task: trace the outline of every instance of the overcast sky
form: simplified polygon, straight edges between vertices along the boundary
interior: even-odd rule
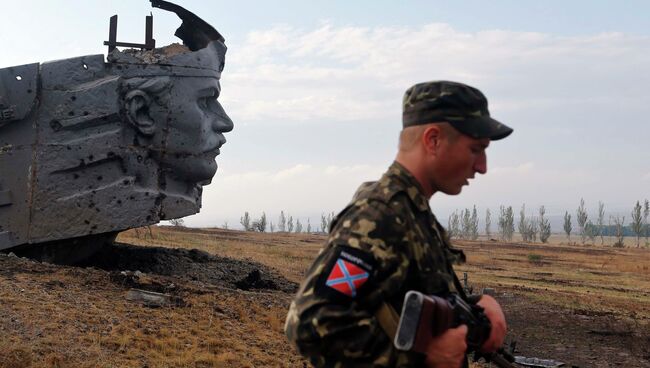
[[[435,195],[431,203],[444,225],[451,210],[477,205],[482,214],[489,207],[494,214],[500,205],[512,205],[517,211],[524,202],[531,211],[542,204],[552,216],[576,209],[582,196],[593,215],[602,200],[608,213],[628,214],[636,201],[650,198],[650,27],[650,2],[644,1],[364,1],[176,1],[201,17],[223,33],[228,47],[220,100],[236,125],[217,159],[220,168],[212,184],[204,189],[202,213],[185,219],[190,226],[220,226],[226,221],[234,228],[245,210],[257,218],[264,210],[275,223],[281,209],[306,222],[319,223],[320,214],[341,210],[361,182],[378,178],[394,158],[401,121],[401,100],[404,90],[416,82],[441,79],[460,81],[481,89],[488,97],[492,116],[515,128],[510,138],[493,143],[488,150],[488,174],[477,178],[458,196]],[[154,11],[154,34],[158,47],[178,40],[172,35],[180,22],[174,14],[152,9],[146,0],[3,1],[0,28],[0,67],[107,52],[101,43],[107,39],[109,16],[119,14],[118,41],[143,42],[145,16]]]

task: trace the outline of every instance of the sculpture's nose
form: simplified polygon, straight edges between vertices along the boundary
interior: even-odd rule
[[[215,114],[218,116],[213,120],[212,127],[213,130],[219,132],[230,132],[234,127],[234,123],[226,113],[221,104],[216,100],[216,105]]]

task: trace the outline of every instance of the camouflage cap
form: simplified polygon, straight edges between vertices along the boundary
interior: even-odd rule
[[[461,83],[446,81],[432,81],[414,85],[406,91],[403,100],[403,128],[418,125],[437,122],[447,122],[459,131],[474,138],[487,138],[494,140],[505,138],[512,133],[513,129],[490,117],[486,97],[477,89]]]

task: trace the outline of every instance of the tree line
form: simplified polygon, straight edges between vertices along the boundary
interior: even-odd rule
[[[316,224],[312,225],[310,218],[306,218],[306,221],[287,213],[281,211],[279,217],[275,223],[267,218],[265,211],[257,218],[253,218],[247,210],[240,218],[240,223],[244,231],[292,233],[326,233],[334,219],[335,215],[333,212],[327,214],[322,213],[320,219],[320,224]],[[226,229],[230,228],[226,221],[221,227]]]
[[[625,237],[635,237],[637,247],[641,247],[641,239],[644,238],[643,246],[650,247],[650,201],[646,199],[635,203],[629,217],[618,214],[606,217],[604,203],[599,201],[596,216],[590,219],[583,198],[574,213],[565,210],[562,223],[562,229],[567,241],[571,242],[571,235],[578,236],[582,244],[596,244],[599,239],[602,246],[605,236],[614,237],[614,246],[623,247]],[[485,212],[483,234],[488,238],[496,237],[505,242],[512,242],[516,229],[524,243],[538,242],[547,243],[551,235],[551,226],[546,214],[546,209],[543,205],[536,209],[534,216],[526,213],[526,204],[522,204],[517,221],[512,206],[500,206],[495,223],[496,227],[493,232],[493,215],[488,207]],[[310,218],[302,219],[281,211],[276,222],[268,219],[264,211],[259,217],[253,218],[247,210],[239,220],[244,231],[294,233],[327,233],[335,217],[334,212],[321,214],[320,224],[312,224]],[[448,216],[447,231],[450,238],[469,240],[477,240],[481,232],[479,228],[479,215],[475,205],[470,209],[456,210]],[[172,226],[184,226],[183,219],[171,220]],[[229,226],[226,222],[221,227],[228,230]]]
[[[584,199],[582,198],[573,218],[573,214],[565,210],[562,229],[568,241],[571,242],[571,234],[578,236],[583,244],[596,244],[598,238],[602,246],[605,236],[611,236],[615,238],[614,246],[620,247],[624,246],[624,238],[633,235],[636,239],[636,246],[641,247],[641,238],[645,238],[644,246],[650,246],[650,203],[648,199],[636,202],[630,214],[630,221],[626,225],[626,216],[616,215],[610,215],[606,222],[604,203],[598,201],[598,212],[595,218],[590,218],[586,208]],[[535,215],[527,215],[524,203],[519,212],[518,221],[515,223],[515,216],[512,206],[500,206],[496,221],[496,234],[492,230],[492,212],[487,208],[484,217],[484,234],[489,238],[496,236],[505,242],[511,242],[515,233],[515,226],[523,242],[538,242],[547,243],[551,234],[551,226],[543,205],[538,208]],[[469,240],[477,240],[479,236],[479,221],[477,209],[474,205],[472,209],[456,210],[449,215],[447,228],[449,236],[453,238]]]

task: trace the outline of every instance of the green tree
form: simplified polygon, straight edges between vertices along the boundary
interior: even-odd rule
[[[460,217],[457,210],[456,210],[449,216],[448,223],[448,234],[450,238],[459,238],[461,234],[460,233]]]
[[[637,248],[640,247],[640,238],[643,232],[643,227],[642,207],[639,201],[637,201],[633,209],[632,214],[632,221],[630,226],[636,237]]]
[[[576,214],[576,218],[579,228],[582,244],[585,244],[586,238],[586,234],[585,229],[588,217],[588,215],[585,208],[585,204],[584,199],[581,198],[579,207],[577,209]]]
[[[539,209],[539,233],[540,241],[543,243],[547,243],[548,239],[549,239],[551,234],[551,230],[550,221],[546,218],[544,217],[545,213],[545,208],[542,204]]]
[[[485,232],[488,239],[490,239],[491,233],[491,213],[489,209],[490,208],[486,209],[485,222]]]
[[[471,217],[469,209],[464,209],[462,212],[462,223],[461,238],[464,239],[469,239],[471,236]]]
[[[566,233],[568,240],[569,244],[570,242],[570,236],[572,229],[571,215],[566,210],[564,217],[564,223],[563,228],[565,233]]]
[[[585,232],[586,236],[590,239],[591,244],[595,244],[595,239],[598,233],[598,231],[597,227],[593,224],[591,220],[588,220],[586,225],[585,226]]]
[[[470,236],[471,240],[477,240],[479,235],[479,231],[478,216],[476,206],[474,204],[470,220],[471,225],[470,228]]]
[[[289,233],[293,232],[294,227],[293,218],[290,214],[287,221],[287,230]]]
[[[514,215],[513,210],[511,206],[505,207],[500,205],[500,215],[498,221],[498,226],[500,231],[501,237],[503,241],[511,241],[514,233]]]
[[[327,224],[327,218],[323,212],[321,215],[321,232],[323,233],[327,233],[328,229]]]
[[[248,212],[246,211],[242,217],[240,217],[240,223],[245,231],[250,231],[251,229],[251,218]]]
[[[610,216],[610,222],[614,221],[614,225],[616,240],[613,246],[616,247],[624,247],[624,239],[625,235],[624,231],[625,223],[625,215],[621,218],[618,214],[617,216]]]
[[[525,204],[523,204],[520,211],[519,221],[518,226],[518,230],[522,238],[522,241],[527,242],[527,225],[525,213]]]
[[[604,245],[604,238],[603,234],[604,230],[604,214],[605,216],[604,207],[604,203],[603,203],[599,201],[598,208],[598,220],[597,224],[598,228],[598,235],[600,236],[601,240],[601,245]]]
[[[260,232],[264,232],[266,231],[267,223],[267,219],[265,213],[263,212],[261,216],[258,220],[253,221],[252,226],[251,225],[252,230]]]
[[[278,231],[281,232],[285,232],[286,230],[286,217],[283,211],[281,211],[278,222]]]
[[[303,230],[303,226],[299,219],[296,220],[295,232],[297,233],[301,233]]]
[[[645,225],[645,243],[646,247],[650,244],[648,241],[648,237],[650,237],[650,225],[648,222],[648,217],[650,217],[650,202],[646,199],[643,203],[643,222]]]

